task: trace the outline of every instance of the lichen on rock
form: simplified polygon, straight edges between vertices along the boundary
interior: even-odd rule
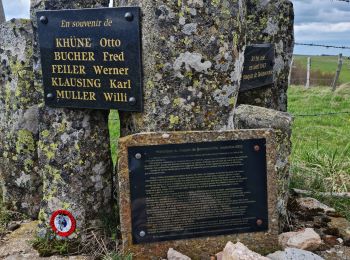
[[[293,4],[288,0],[276,0],[266,1],[246,0],[245,18],[247,17],[246,31],[247,39],[246,44],[271,43],[275,43],[274,83],[268,86],[240,93],[238,100],[238,104],[247,104],[269,108],[281,111],[287,111],[287,98],[288,78],[294,45],[294,31],[293,33],[294,17]]]
[[[75,235],[82,237],[84,229],[99,224],[101,215],[111,210],[112,190],[112,164],[109,140],[108,119],[108,111],[85,109],[52,108],[42,105],[39,109],[39,139],[38,148],[40,172],[43,177],[43,197],[39,217],[39,236],[43,237],[51,231],[50,218],[54,211],[61,209],[69,210],[76,219],[77,227]],[[109,0],[70,1],[36,0],[31,2],[31,12],[35,27],[35,11],[40,10],[50,10],[71,9],[104,7],[108,6]],[[36,46],[34,52],[37,63],[33,65],[36,73],[36,85],[41,85],[42,81],[39,61],[40,53]]]
[[[243,68],[244,36],[241,31],[244,23],[244,17],[240,17],[242,1],[205,1],[197,0],[175,1],[125,1],[115,1],[118,6],[142,6],[142,38],[144,81],[144,113],[121,113],[121,136],[144,131],[191,130],[230,129],[232,114],[237,98],[240,81],[240,76]]]
[[[32,53],[33,34],[31,24],[29,20],[19,19],[14,19],[0,25],[0,56],[1,64],[0,69],[1,73],[0,84],[0,173],[3,196],[4,203],[8,209],[18,211],[31,217],[36,218],[39,211],[39,206],[41,198],[41,179],[38,172],[37,151],[36,153],[38,138],[38,105],[40,102],[41,90],[33,85],[34,76],[32,66],[33,66]]]

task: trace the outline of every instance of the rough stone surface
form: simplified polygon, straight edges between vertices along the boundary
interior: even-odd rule
[[[4,22],[5,22],[5,15],[3,7],[2,0],[0,0],[0,24]]]
[[[223,253],[222,260],[267,260],[269,259],[265,257],[250,250],[243,244],[239,242],[235,244],[231,243],[233,242],[228,242],[225,247],[223,251]]]
[[[39,215],[40,227],[39,235],[44,236],[47,230],[52,230],[49,226],[49,220],[51,215],[55,210],[62,209],[66,209],[72,212],[77,221],[77,230],[81,231],[90,225],[95,225],[99,217],[109,211],[111,206],[112,185],[111,181],[112,177],[112,165],[110,153],[109,137],[107,115],[105,111],[91,110],[54,109],[47,107],[40,108],[40,139],[38,147],[39,151],[39,164],[43,178],[43,192],[44,194]]]
[[[275,168],[276,162],[276,143],[273,130],[260,129],[262,130],[210,131],[184,132],[141,133],[121,138],[119,144],[118,177],[119,190],[120,222],[121,220],[120,228],[122,236],[122,247],[125,252],[131,252],[143,259],[150,259],[153,257],[166,257],[167,249],[172,248],[196,260],[200,256],[206,259],[222,250],[228,241],[240,241],[245,244],[249,245],[250,249],[260,253],[274,252],[278,246],[278,214],[276,209],[277,197],[277,181]],[[196,142],[247,139],[253,138],[266,138],[267,142],[267,168],[268,210],[269,228],[267,232],[245,233],[230,235],[177,240],[157,243],[133,244],[132,239],[130,189],[127,148],[132,146],[153,145]]]
[[[311,228],[307,228],[305,229],[300,231],[294,232],[289,232],[283,233],[279,235],[279,244],[284,248],[290,247],[295,248],[312,251],[317,250],[322,243],[320,236]]]
[[[328,224],[329,232],[333,233],[335,235],[342,236],[340,237],[344,240],[344,244],[350,246],[350,224],[348,220],[344,218],[336,218],[330,217],[331,221]]]
[[[311,252],[304,250],[293,248],[287,248],[283,251],[278,251],[272,254],[267,255],[267,258],[273,260],[324,260],[323,258]]]
[[[38,130],[38,103],[40,102],[41,90],[33,85],[34,76],[33,73],[32,47],[33,37],[31,24],[29,20],[17,20],[13,19],[0,25],[0,59],[1,61],[0,70],[0,173],[2,190],[4,203],[8,209],[21,212],[31,217],[36,218],[38,213],[41,196],[41,179],[38,172],[37,152]]]
[[[294,16],[293,5],[290,1],[282,0],[273,0],[269,1],[263,0],[258,1],[254,0],[246,0],[246,6],[245,15],[247,18],[246,24],[247,40],[246,44],[269,43],[274,43],[275,47],[274,84],[261,88],[241,93],[238,98],[238,104],[247,104],[265,107],[281,111],[287,111],[287,94],[289,70],[293,52],[294,44],[294,36],[293,32]]]
[[[220,130],[233,128],[232,114],[237,98],[244,58],[244,36],[243,30],[245,22],[243,0],[235,1],[205,1],[201,0],[171,1],[158,0],[134,1],[121,0],[116,3],[121,6],[130,5],[137,5],[142,7],[142,36],[144,81],[144,113],[121,113],[121,136],[140,132],[180,130]]]
[[[142,23],[143,37],[144,95],[144,113],[140,114],[121,113],[121,136],[141,132],[153,131],[186,130],[224,130],[233,129],[232,115],[237,99],[244,59],[244,46],[251,43],[270,42],[276,43],[276,63],[274,67],[276,83],[273,87],[255,91],[240,95],[239,100],[243,103],[255,104],[281,110],[286,110],[286,94],[289,65],[293,50],[293,6],[289,1],[285,0],[266,1],[262,0],[215,1],[191,0],[172,2],[160,0],[155,1],[125,0],[115,0],[115,6],[121,6],[132,5],[141,6],[143,11]]]
[[[43,259],[54,260],[89,260],[94,258],[85,256],[75,256],[65,257],[59,256],[43,257],[39,257],[39,253],[31,247],[31,241],[35,239],[35,230],[37,226],[37,222],[27,222],[29,223],[22,224],[20,228],[6,236],[2,241],[0,248],[0,258],[7,260],[16,260],[20,259],[37,260]]]
[[[291,144],[292,118],[290,114],[271,109],[267,109],[262,107],[247,105],[239,105],[235,111],[234,118],[234,125],[236,129],[250,129],[271,128],[275,130],[278,145],[277,146],[277,162],[276,166],[278,174],[278,202],[277,206],[280,216],[280,229],[281,231],[288,217],[286,211],[289,194],[289,189],[288,191],[290,176],[290,164]]]
[[[192,259],[188,257],[177,251],[172,248],[170,248],[167,253],[167,260],[190,260]]]
[[[39,215],[39,235],[43,236],[50,230],[49,219],[53,211],[60,209],[70,210],[77,220],[77,234],[89,226],[95,225],[100,215],[110,210],[112,183],[112,163],[110,153],[108,124],[107,119],[108,112],[84,109],[63,109],[51,108],[43,106],[39,109],[40,119],[39,123],[40,141],[38,148],[39,154],[39,163],[43,180],[43,190],[44,194]],[[36,21],[35,12],[39,10],[53,10],[77,8],[88,8],[108,6],[109,0],[81,0],[77,1],[31,0],[31,13],[35,28]],[[35,63],[34,68],[36,75],[36,84],[41,86],[40,65],[38,45],[35,45],[34,54]]]
[[[321,212],[326,213],[335,212],[335,209],[328,206],[324,204],[313,198],[309,197],[304,197],[306,198],[297,198],[296,201],[298,203],[298,207],[303,211],[309,214],[310,214],[310,210],[312,212]]]

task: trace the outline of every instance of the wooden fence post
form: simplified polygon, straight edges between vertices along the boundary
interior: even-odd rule
[[[307,62],[307,74],[306,83],[305,87],[308,88],[310,87],[310,78],[311,62],[311,57],[308,57]]]
[[[339,54],[338,59],[338,64],[336,74],[335,76],[331,87],[332,87],[332,91],[335,91],[336,89],[337,84],[340,74],[342,67],[343,62],[342,58],[342,54]]]

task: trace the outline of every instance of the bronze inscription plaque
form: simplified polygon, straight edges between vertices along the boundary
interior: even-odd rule
[[[268,229],[266,150],[266,139],[256,139],[221,141],[128,147],[128,160],[130,172],[130,187],[133,243],[145,243],[170,240],[241,233],[265,231]]]

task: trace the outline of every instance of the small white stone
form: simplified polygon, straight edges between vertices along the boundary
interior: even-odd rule
[[[231,243],[233,242],[228,242],[225,247],[223,251],[222,260],[269,260],[269,258],[264,257],[257,253],[250,250],[243,244],[239,242],[235,244]]]
[[[283,233],[279,235],[279,244],[284,248],[290,247],[295,248],[312,251],[317,249],[322,243],[322,241],[319,235],[311,228],[305,228],[307,229],[296,232],[289,232]]]
[[[163,135],[162,133],[162,138],[167,139],[171,136],[170,135],[166,133],[164,133]]]
[[[172,248],[169,248],[167,255],[167,259],[170,260],[190,260],[192,259],[185,255],[184,255],[177,251]]]

